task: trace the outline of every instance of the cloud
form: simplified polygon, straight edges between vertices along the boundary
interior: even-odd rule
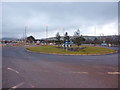
[[[118,33],[118,23],[117,22],[113,22],[111,23],[110,23],[103,25],[101,29],[98,30],[99,35],[100,34],[103,33],[105,35],[117,35]]]
[[[35,2],[30,3],[26,2],[28,3],[23,2],[19,3],[12,2],[14,3],[5,2],[7,3],[3,3],[3,14],[2,12],[3,18],[2,24],[3,28],[3,35],[4,37],[9,36],[14,37],[18,36],[15,34],[19,34],[20,37],[24,36],[23,35],[25,26],[27,26],[27,35],[32,35],[32,34],[37,38],[45,38],[45,34],[46,26],[48,26],[49,36],[48,34],[49,37],[56,36],[54,35],[58,32],[60,32],[61,35],[63,35],[63,33],[67,31],[70,34],[68,35],[73,35],[75,30],[80,29],[82,34],[85,35],[94,35],[94,27],[97,26],[97,35],[101,34],[99,33],[103,33],[106,35],[111,35],[118,32],[117,31],[116,24],[118,15],[117,11],[118,9],[117,2],[81,2],[77,3],[69,2],[64,2],[60,3],[56,2],[47,2],[33,3]]]

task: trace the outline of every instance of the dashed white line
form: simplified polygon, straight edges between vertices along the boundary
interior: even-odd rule
[[[72,72],[70,73],[81,74],[88,74],[88,72]]]
[[[11,87],[12,88],[14,89],[19,87],[23,85],[25,83],[23,82],[15,86]]]
[[[18,71],[11,68],[7,68],[7,69],[17,73],[18,74],[20,73]]]
[[[109,74],[114,74],[112,75],[120,74],[120,72],[106,72]]]
[[[30,86],[33,88],[36,86],[32,85]]]
[[[116,75],[120,74],[120,72],[107,72],[107,74]],[[80,74],[88,74],[88,72],[71,72],[69,73]],[[105,74],[100,72],[99,72],[99,74]]]

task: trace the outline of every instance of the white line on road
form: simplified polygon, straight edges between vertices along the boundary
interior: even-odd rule
[[[33,88],[35,88],[35,86],[33,85],[30,86]]]
[[[18,74],[20,73],[18,71],[11,68],[7,68],[7,69],[17,73]]]
[[[70,73],[82,74],[88,74],[88,72],[72,72]]]
[[[14,89],[19,87],[23,85],[25,83],[23,82],[15,86],[11,87],[12,88]]]
[[[112,74],[117,75],[115,74],[120,74],[120,72],[108,72],[108,74]]]

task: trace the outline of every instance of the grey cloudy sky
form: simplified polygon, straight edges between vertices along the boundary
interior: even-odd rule
[[[62,35],[67,31],[69,35],[73,35],[75,31],[79,28],[81,32],[82,35],[100,35],[100,34],[109,35],[113,35],[118,33],[118,28],[117,30],[118,24],[118,3],[116,2],[25,2],[21,2],[17,3],[13,2],[6,2],[2,3],[2,36],[5,37],[15,37],[22,38],[24,34],[24,30],[26,25],[27,27],[27,36],[32,35],[36,38],[45,38],[46,36],[46,26],[48,26],[48,37],[53,37],[58,32]],[[95,26],[96,28],[96,34],[95,33]]]

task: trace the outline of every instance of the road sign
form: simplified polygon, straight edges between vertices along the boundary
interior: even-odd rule
[[[73,45],[73,41],[71,39],[70,44]]]
[[[70,43],[67,41],[64,43],[68,45]]]

